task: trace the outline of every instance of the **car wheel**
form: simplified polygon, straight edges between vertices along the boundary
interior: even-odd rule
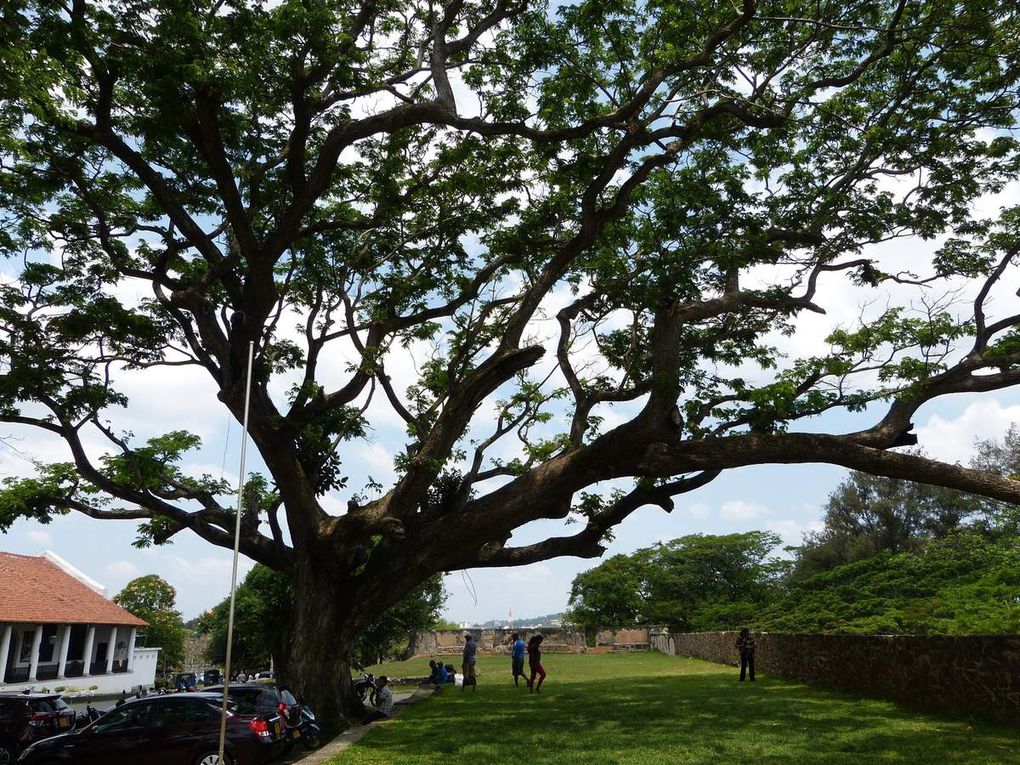
[[[229,753],[225,753],[222,762],[219,757],[218,750],[210,750],[199,755],[196,759],[194,765],[233,765],[234,761]]]
[[[302,741],[306,749],[311,750],[317,749],[320,745],[319,735],[313,731],[303,734]]]

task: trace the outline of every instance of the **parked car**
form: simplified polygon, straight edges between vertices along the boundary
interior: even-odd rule
[[[76,714],[58,693],[0,693],[0,765],[14,763],[19,752],[38,740],[72,729],[76,721]]]
[[[276,712],[282,721],[284,737],[290,742],[301,738],[300,728],[302,719],[301,706],[293,694],[287,689],[261,683],[252,684],[230,684],[227,696],[237,702],[239,711],[257,714]],[[222,695],[223,685],[206,688],[206,691]]]
[[[222,698],[212,693],[199,692],[148,696],[128,701],[103,715],[99,719],[79,730],[37,741],[22,752],[18,765],[217,765]],[[228,702],[225,748],[226,765],[260,765],[271,757],[284,732],[283,724],[278,714],[245,712],[235,703]]]

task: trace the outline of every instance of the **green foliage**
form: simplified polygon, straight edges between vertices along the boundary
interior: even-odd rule
[[[388,609],[367,629],[358,636],[352,652],[352,658],[356,663],[364,665],[373,664],[388,657],[401,654],[408,645],[414,633],[436,628],[440,612],[447,597],[441,574],[436,574],[417,587]]]
[[[113,599],[120,606],[148,623],[147,627],[140,629],[144,634],[146,647],[161,647],[160,662],[168,667],[180,666],[184,658],[184,645],[187,632],[180,613],[175,608],[176,590],[158,575],[152,574],[132,579]]]
[[[1016,634],[1020,629],[1020,539],[1013,537],[992,542],[973,532],[959,532],[930,542],[915,551],[893,553],[886,551],[833,569],[796,583],[785,596],[776,600],[754,620],[757,627],[766,631],[820,633],[961,635],[970,634]]]
[[[277,572],[262,565],[255,565],[235,591],[234,643],[232,651],[232,662],[235,667],[268,667],[271,656],[278,665],[285,665],[294,626],[295,609],[293,576],[286,572]],[[370,664],[405,648],[413,633],[433,628],[446,597],[441,574],[437,574],[388,609],[366,630],[359,635],[352,653],[354,662]],[[229,597],[198,617],[197,631],[212,638],[206,656],[213,663],[225,662],[229,612]]]
[[[640,550],[628,556],[619,555],[576,577],[572,585],[567,619],[587,629],[616,628],[639,624],[665,624],[683,631],[702,631],[732,629],[746,625],[760,607],[769,601],[787,567],[787,563],[767,556],[781,543],[779,537],[771,532],[755,531],[721,536],[695,534]]]
[[[234,641],[232,651],[232,667],[252,669],[269,667],[271,656],[278,664],[286,652],[293,624],[294,600],[292,576],[287,572],[278,572],[261,565],[255,565],[238,586],[235,595]],[[229,597],[199,616],[196,628],[199,633],[209,636],[210,643],[205,656],[209,661],[221,665],[225,663],[230,602]]]
[[[826,503],[822,530],[808,534],[800,547],[796,548],[796,564],[792,576],[796,580],[845,564],[869,558],[883,552],[895,553],[919,549],[930,540],[942,538],[969,523],[977,522],[984,513],[986,504],[974,495],[933,486],[866,474],[854,471],[830,495]]]

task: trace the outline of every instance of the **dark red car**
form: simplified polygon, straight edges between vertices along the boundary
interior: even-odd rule
[[[26,693],[0,693],[0,765],[14,763],[19,752],[38,740],[71,730],[75,723],[75,713],[59,694]]]
[[[71,765],[217,765],[222,698],[210,693],[199,692],[149,696],[124,703],[80,730],[39,741],[27,748],[18,761],[19,765],[56,765],[61,762]],[[268,759],[283,730],[278,714],[243,713],[234,702],[228,702],[224,765],[260,765]]]

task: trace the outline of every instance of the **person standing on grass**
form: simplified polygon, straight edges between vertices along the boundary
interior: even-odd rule
[[[755,641],[747,628],[742,628],[736,641],[736,646],[740,652],[741,661],[740,678],[741,683],[745,680],[745,672],[749,669],[749,680],[755,682],[755,653],[756,645]]]
[[[530,677],[528,681],[529,688],[532,693],[539,692],[543,681],[546,677],[546,673],[541,662],[541,651],[540,647],[544,639],[544,635],[538,634],[530,639],[527,646],[527,652],[529,657]],[[537,674],[539,679],[536,686],[535,679]]]
[[[465,634],[465,643],[462,656],[462,670],[464,679],[461,687],[462,691],[469,685],[476,687],[476,681],[475,668],[477,647],[475,642],[471,633]]]
[[[392,691],[388,685],[388,677],[384,676],[380,676],[377,681],[376,689],[373,695],[373,703],[377,708],[367,714],[363,720],[363,724],[368,724],[380,719],[386,719],[391,716],[393,705]]]
[[[515,687],[519,687],[518,681],[519,677],[523,677],[527,684],[528,680],[524,670],[524,660],[526,649],[525,643],[518,633],[514,633],[511,637],[512,643],[511,648],[512,674]]]

